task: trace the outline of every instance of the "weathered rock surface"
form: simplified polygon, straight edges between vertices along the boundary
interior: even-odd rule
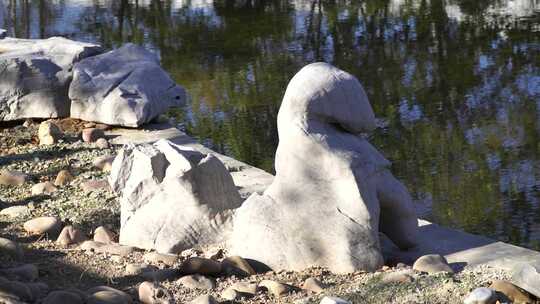
[[[231,256],[226,258],[222,261],[222,265],[223,271],[225,275],[235,275],[241,277],[255,275],[256,271],[252,267],[246,260],[239,256]]]
[[[87,128],[82,130],[81,136],[84,142],[88,143],[92,143],[97,141],[98,139],[106,137],[105,136],[104,132],[102,129],[94,128]]]
[[[22,249],[17,242],[15,242],[9,239],[3,238],[0,237],[0,253],[3,255],[11,256],[13,258],[18,259],[22,257],[23,253]]]
[[[197,274],[215,276],[221,274],[222,266],[219,262],[209,259],[197,257],[192,257],[183,262],[183,263],[180,267],[179,272],[184,275]]]
[[[104,226],[100,226],[95,229],[93,239],[96,242],[98,242],[106,244],[111,244],[115,242],[115,237],[114,233],[105,227]]]
[[[86,59],[75,65],[74,70],[73,80],[69,89],[69,96],[71,100],[71,117],[114,125],[136,127],[148,122],[171,107],[176,106],[182,106],[185,102],[185,94],[184,89],[174,83],[167,73],[160,67],[158,57],[141,47],[131,44],[126,44],[120,48],[103,54]]]
[[[63,134],[62,130],[54,123],[50,121],[45,121],[40,124],[38,131],[39,144],[42,145],[50,145],[54,144],[58,142],[58,140],[62,138]]]
[[[506,297],[513,303],[518,304],[525,304],[534,303],[533,297],[527,293],[527,292],[516,286],[512,283],[507,281],[496,280],[491,283],[489,288],[503,294]]]
[[[178,281],[180,283],[187,288],[191,289],[195,289],[210,290],[214,288],[215,288],[215,281],[212,279],[201,275],[195,274],[193,275],[189,275],[181,277]]]
[[[21,172],[15,171],[4,170],[0,172],[0,184],[2,185],[17,186],[21,185],[25,183],[28,177],[27,175]]]
[[[35,195],[50,194],[58,190],[52,182],[43,182],[41,183],[35,184],[31,189],[31,194],[35,196]]]
[[[59,236],[56,241],[59,244],[64,246],[81,243],[87,240],[87,238],[85,234],[80,230],[70,225],[63,228]]]
[[[352,304],[352,303],[346,300],[336,297],[325,296],[321,301],[320,304]]]
[[[35,265],[31,264],[26,264],[19,266],[0,270],[0,275],[4,276],[12,280],[22,281],[29,282],[35,281],[39,276],[38,269]]]
[[[81,304],[85,303],[85,302],[79,294],[67,291],[54,291],[50,293],[49,293],[45,299],[43,301],[44,304],[56,304],[60,303],[65,304]]]
[[[417,220],[410,196],[405,187],[393,177],[389,170],[390,163],[360,134],[375,129],[375,117],[365,93],[356,77],[324,63],[315,63],[304,67],[291,81],[288,87],[278,115],[279,143],[276,154],[276,178],[263,195],[254,194],[245,201],[236,213],[230,251],[243,257],[260,261],[275,269],[285,269],[300,270],[315,265],[328,267],[333,272],[352,272],[356,270],[375,270],[381,267],[383,262],[379,242],[379,228],[400,248],[405,249],[414,245],[417,233]]]
[[[540,298],[540,274],[537,267],[531,264],[523,263],[515,266],[512,272],[512,278],[514,284],[530,293],[536,297]]]
[[[62,170],[60,171],[59,171],[54,183],[55,186],[64,186],[69,184],[74,178],[72,174],[67,170]]]
[[[174,304],[174,299],[168,291],[162,287],[155,283],[149,282],[144,282],[140,284],[138,291],[139,299],[140,303],[149,304]]]
[[[54,37],[47,39],[25,39],[7,38],[0,40],[0,66],[2,71],[2,81],[0,85],[0,121],[18,120],[28,118],[44,118],[67,117],[70,112],[70,103],[68,97],[68,90],[72,75],[71,70],[74,63],[86,57],[101,53],[101,48],[97,45],[73,41],[59,37]]]
[[[440,272],[446,272],[453,273],[453,269],[449,265],[445,258],[443,256],[436,254],[429,254],[418,258],[413,265],[413,269],[417,271],[424,272],[429,273],[427,274],[432,274]]]
[[[163,253],[178,253],[197,244],[207,244],[219,241],[225,238],[230,230],[232,210],[240,205],[241,199],[235,187],[231,176],[223,164],[214,155],[205,155],[188,148],[176,145],[166,140],[161,140],[152,145],[145,144],[136,146],[130,145],[121,150],[113,163],[109,182],[113,189],[120,196],[121,216],[120,243],[146,249],[154,249]]]
[[[61,222],[58,218],[54,217],[39,217],[28,221],[23,224],[24,230],[32,234],[54,234],[60,232]]]
[[[491,304],[496,302],[497,298],[496,299],[496,294],[492,289],[483,287],[481,287],[473,290],[464,300],[464,304]]]
[[[128,304],[132,303],[132,299],[129,295],[122,291],[106,286],[97,286],[86,291],[91,296],[85,301],[89,304]]]
[[[28,206],[24,205],[16,205],[18,206],[13,206],[6,208],[5,208],[0,211],[0,215],[5,215],[11,217],[15,217],[22,216],[26,215],[30,213],[30,210]]]

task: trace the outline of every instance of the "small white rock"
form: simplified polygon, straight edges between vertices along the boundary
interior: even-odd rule
[[[325,296],[321,301],[320,304],[352,304],[352,303],[343,299],[336,297]]]

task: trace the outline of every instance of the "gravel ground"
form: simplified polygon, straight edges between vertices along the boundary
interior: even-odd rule
[[[75,247],[63,247],[55,243],[52,236],[30,236],[21,227],[26,220],[39,216],[47,215],[59,217],[65,225],[71,224],[90,235],[95,228],[103,225],[117,233],[119,226],[119,204],[115,195],[107,190],[84,192],[79,187],[81,182],[91,179],[104,179],[107,175],[91,165],[94,159],[100,156],[115,154],[117,148],[101,149],[83,142],[78,138],[84,122],[64,120],[57,123],[65,130],[65,138],[57,144],[49,146],[39,146],[37,138],[37,123],[0,128],[0,170],[15,170],[28,174],[29,180],[21,186],[10,186],[0,185],[0,209],[18,205],[29,206],[30,213],[14,218],[0,215],[0,237],[9,238],[20,243],[25,252],[24,261],[15,261],[5,256],[0,256],[0,265],[4,268],[27,263],[35,264],[39,269],[39,280],[48,284],[51,290],[76,288],[81,290],[100,285],[107,285],[127,292],[136,299],[136,287],[145,280],[138,276],[125,276],[125,266],[130,263],[143,263],[144,251],[138,251],[126,257],[113,256],[108,254],[81,251]],[[258,292],[256,296],[230,303],[318,303],[324,295],[337,296],[355,303],[462,303],[465,296],[476,287],[488,286],[493,279],[509,279],[508,273],[485,266],[473,268],[467,268],[454,275],[443,273],[432,275],[415,273],[413,282],[388,282],[384,279],[388,274],[404,270],[392,267],[373,273],[360,272],[338,276],[318,267],[299,272],[285,271],[264,273],[241,279],[233,276],[216,278],[216,288],[210,291],[190,290],[184,287],[174,278],[160,283],[175,297],[177,303],[186,303],[199,295],[210,293],[219,299],[221,292],[237,281],[258,282],[266,278],[299,287],[306,278],[317,278],[327,286],[322,294],[313,294],[298,288],[286,296],[275,298],[265,292]],[[49,195],[31,196],[31,186],[38,182],[54,181],[58,172],[64,169],[70,170],[76,179],[69,185],[58,187],[57,191]],[[160,268],[176,268],[188,254],[183,254],[175,265],[154,264]],[[208,256],[213,249],[201,248],[195,255]]]

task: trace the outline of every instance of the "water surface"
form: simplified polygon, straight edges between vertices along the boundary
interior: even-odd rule
[[[370,139],[393,163],[393,171],[410,189],[421,215],[440,224],[530,247],[540,250],[540,0],[367,0],[363,1],[243,0],[180,0],[172,1],[136,0],[114,1],[92,0],[0,0],[0,27],[6,27],[12,36],[38,38],[59,35],[78,40],[98,42],[110,49],[128,41],[142,44],[159,54],[166,70],[191,93],[191,104],[187,111],[173,113],[186,125],[187,131],[212,148],[269,171],[273,171],[273,157],[277,143],[276,116],[288,80],[305,64],[316,61],[327,61],[357,76],[365,87],[379,121],[379,128]]]

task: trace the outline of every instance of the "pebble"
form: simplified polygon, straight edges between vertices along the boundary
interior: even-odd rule
[[[244,277],[257,274],[251,266],[246,260],[239,256],[232,256],[228,257],[222,261],[222,268],[225,275],[234,275]]]
[[[229,288],[233,289],[241,293],[246,294],[254,295],[256,294],[258,289],[258,285],[255,283],[237,282],[230,286]]]
[[[348,301],[338,297],[325,296],[321,301],[320,304],[352,304],[352,303]]]
[[[50,293],[49,293],[45,299],[43,300],[43,304],[60,304],[58,303],[67,304],[84,304],[84,300],[82,299],[80,295],[72,292],[64,291],[54,291]]]
[[[0,211],[0,215],[4,215],[13,218],[19,217],[20,216],[24,216],[29,214],[30,210],[28,206],[22,205],[18,205],[20,206],[13,206],[3,209]]]
[[[415,275],[414,271],[410,269],[394,272],[391,272],[383,274],[382,277],[381,281],[384,283],[409,283],[414,281],[414,275]]]
[[[493,289],[482,287],[474,289],[466,298],[465,297],[464,304],[490,304],[495,303],[496,299],[496,294]]]
[[[57,191],[57,189],[53,183],[48,181],[46,182],[44,182],[36,184],[31,188],[31,194],[35,196],[38,195],[46,194],[50,194],[56,191]]]
[[[62,170],[58,172],[58,173],[54,183],[55,186],[63,186],[67,185],[72,182],[74,178],[72,174],[67,170]]]
[[[158,284],[150,282],[144,282],[139,285],[138,291],[139,301],[145,304],[157,304],[174,303],[174,300],[170,293]]]
[[[109,142],[104,138],[100,138],[96,140],[95,145],[97,148],[104,149],[108,149],[110,146]]]
[[[112,168],[112,164],[115,158],[115,156],[109,155],[104,155],[106,156],[101,156],[97,158],[93,161],[93,166],[99,169],[104,172],[110,172]]]
[[[13,280],[30,282],[34,281],[38,278],[39,274],[38,268],[32,264],[26,264],[19,266],[0,270],[0,274],[4,274],[7,277]]]
[[[105,190],[110,191],[111,189],[109,184],[107,180],[103,179],[104,180],[88,180],[80,184],[81,189],[86,192],[90,192],[100,190]]]
[[[5,170],[0,173],[0,185],[16,186],[23,185],[26,181],[28,178],[28,176],[22,172]]]
[[[195,275],[190,275],[184,276],[177,280],[177,282],[182,284],[185,287],[191,289],[195,289],[210,290],[215,288],[215,281],[202,275],[194,274]]]
[[[81,243],[87,240],[87,238],[85,234],[80,230],[73,227],[73,226],[70,225],[63,228],[59,236],[56,241],[59,244],[64,246],[68,246],[68,245]]]
[[[166,265],[171,266],[175,264],[178,260],[178,256],[173,254],[166,254],[155,252],[148,252],[150,253],[146,253],[143,257],[144,261],[148,263],[153,263],[155,264],[162,263]]]
[[[3,295],[10,295],[18,298],[24,301],[32,302],[34,298],[32,291],[26,284],[20,282],[14,281],[10,281],[0,276],[0,290]]]
[[[128,304],[133,302],[130,296],[124,292],[107,286],[99,286],[90,289],[86,292],[90,295],[87,300],[87,304]]]
[[[302,285],[302,289],[318,294],[323,292],[325,287],[324,286],[320,281],[314,278],[307,278]]]
[[[37,282],[33,283],[26,283],[26,286],[30,289],[34,299],[37,299],[42,298],[48,293],[49,289],[48,285],[44,283],[40,282]]]
[[[185,275],[193,274],[197,274],[215,276],[219,275],[221,272],[221,263],[213,260],[204,258],[196,257],[191,257],[184,262],[180,267],[179,272]]]
[[[110,244],[115,243],[115,234],[104,226],[99,226],[99,227],[95,229],[93,239],[96,242],[98,242],[106,244]]]
[[[128,276],[133,276],[140,275],[146,272],[150,272],[158,269],[154,266],[153,266],[146,264],[137,264],[129,263],[131,264],[127,264],[125,270],[125,274]]]
[[[417,259],[413,265],[413,269],[420,272],[425,272],[429,274],[432,274],[440,272],[446,272],[453,273],[452,269],[447,262],[445,258],[440,255],[436,254],[428,254],[430,255],[425,255]]]
[[[12,257],[13,258],[18,259],[22,258],[23,254],[23,252],[19,244],[11,240],[4,238],[0,238],[0,253],[2,253],[2,255],[8,255]]]
[[[55,217],[39,217],[28,221],[23,224],[24,230],[32,234],[52,234],[56,233],[60,230],[61,224],[60,220]]]
[[[246,294],[244,295],[238,291],[230,287],[228,288],[226,288],[220,295],[220,297],[228,301],[234,301],[239,300],[243,298],[247,298],[252,297],[252,295]]]
[[[164,268],[166,269],[158,269],[154,271],[143,272],[140,276],[146,280],[160,282],[164,281],[173,280],[177,278],[179,274],[178,273],[176,269]]]
[[[259,287],[263,287],[267,289],[269,293],[276,297],[278,297],[282,296],[286,294],[291,290],[291,286],[271,280],[264,280],[259,283]]]
[[[534,301],[532,297],[529,293],[514,285],[513,283],[506,281],[494,280],[489,287],[489,288],[501,293],[505,295],[511,302],[519,304],[534,303]]]
[[[219,303],[215,298],[210,295],[202,295],[194,299],[189,303],[191,304],[217,304]]]
[[[94,128],[87,128],[82,130],[82,138],[84,142],[88,143],[92,143],[99,139],[100,138],[104,138],[105,136],[104,132],[102,129]]]
[[[59,139],[63,138],[63,133],[61,129],[54,123],[50,121],[44,121],[39,125],[38,134],[39,144],[42,145],[51,145],[57,143]]]

